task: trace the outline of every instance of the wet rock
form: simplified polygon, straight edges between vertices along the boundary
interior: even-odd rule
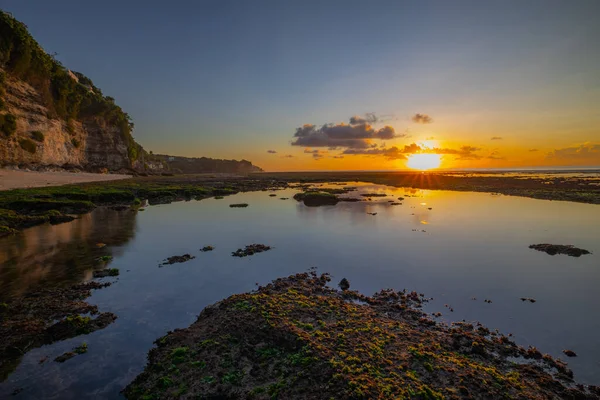
[[[530,303],[535,303],[536,301],[535,299],[526,297],[523,297],[519,299],[524,302],[527,301],[532,302]]]
[[[111,261],[112,261],[113,257],[110,255],[105,255],[96,259],[97,262],[102,263],[107,263]]]
[[[60,214],[51,214],[49,217],[49,221],[51,225],[55,225],[67,222],[70,222],[76,219],[76,218],[70,215]]]
[[[492,300],[486,299],[484,299],[484,302],[487,303],[492,303]]]
[[[337,199],[340,201],[345,202],[358,202],[363,201],[363,199],[357,198],[348,198],[342,197]]]
[[[574,257],[579,257],[582,255],[591,254],[591,252],[587,250],[576,247],[572,245],[565,245],[543,244],[534,244],[529,246],[530,249],[534,249],[538,251],[544,252],[550,255],[563,254]]]
[[[285,197],[281,197],[280,200],[287,200],[290,198]]]
[[[248,204],[246,203],[238,203],[234,204],[230,204],[229,207],[234,208],[244,208],[248,207]]]
[[[361,196],[366,197],[385,197],[388,195],[384,193],[362,193]]]
[[[312,207],[328,205],[336,205],[340,200],[336,195],[331,193],[320,191],[309,191],[311,192],[297,193],[293,198],[298,201],[302,201],[306,206]]]
[[[339,283],[338,285],[341,290],[345,291],[349,289],[350,288],[350,284],[348,280],[345,278],[343,278]]]
[[[214,247],[212,246],[204,246],[200,251],[204,252],[213,251],[214,249]]]
[[[402,203],[396,202],[391,202],[390,205],[393,206],[397,206],[402,205]]]
[[[239,249],[234,252],[232,252],[232,256],[237,257],[244,257],[267,251],[271,249],[271,247],[263,244],[254,244],[246,246],[244,249]]]
[[[366,213],[373,216],[377,215],[377,212],[368,212]]]
[[[87,353],[88,348],[87,343],[84,342],[82,345],[76,347],[71,351],[65,353],[60,356],[57,357],[53,360],[56,362],[62,363],[78,355],[82,354]]]
[[[169,257],[160,264],[159,267],[161,267],[165,265],[171,265],[177,263],[183,263],[195,258],[195,257],[190,255],[186,253],[186,254],[179,256],[173,256]]]
[[[176,330],[157,340],[157,345],[149,352],[147,368],[123,392],[128,399],[158,398],[167,400],[181,398],[180,388],[186,388],[186,398],[272,398],[272,394],[266,391],[277,389],[276,397],[280,399],[381,398],[462,398],[485,399],[507,398],[524,399],[593,399],[598,397],[540,367],[542,356],[536,349],[520,349],[508,339],[499,339],[487,328],[466,323],[447,325],[439,324],[416,307],[410,299],[419,299],[420,294],[383,290],[370,298],[352,290],[340,291],[327,286],[331,277],[311,272],[278,279],[249,293],[236,295],[205,308],[190,327]],[[348,391],[349,382],[360,382],[360,392]],[[302,379],[282,380],[282,370],[289,376],[302,375]],[[178,372],[172,373],[165,371],[175,360]],[[563,366],[563,375],[572,376]],[[522,355],[527,359],[514,360]],[[275,387],[271,382],[282,382]]]
[[[111,269],[106,269],[98,271],[94,271],[93,273],[93,277],[96,278],[111,277],[118,276],[119,274],[119,269],[115,268],[109,268]]]
[[[269,194],[269,197],[275,197],[278,195],[276,194],[272,193],[274,194]]]
[[[571,357],[577,357],[577,355],[574,351],[570,350],[566,349],[568,350],[563,350],[563,352],[566,356]]]

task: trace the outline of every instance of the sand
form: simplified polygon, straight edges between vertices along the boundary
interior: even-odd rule
[[[78,173],[62,171],[58,172],[46,172],[24,171],[5,169],[0,169],[0,190],[7,190],[21,188],[41,187],[50,186],[58,186],[68,184],[88,182],[109,181],[129,178],[132,176],[121,174],[112,174]]]

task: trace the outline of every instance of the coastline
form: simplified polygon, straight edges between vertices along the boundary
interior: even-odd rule
[[[103,174],[83,172],[53,171],[46,171],[42,172],[34,171],[26,171],[2,168],[0,171],[0,191],[15,189],[22,189],[73,184],[96,182],[111,181],[131,178],[131,175],[119,174]]]

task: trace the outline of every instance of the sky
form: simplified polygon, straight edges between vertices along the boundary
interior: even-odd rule
[[[134,118],[136,139],[145,149],[162,154],[249,160],[266,170],[384,170],[434,166],[441,161],[441,168],[518,168],[548,166],[600,166],[600,0],[382,1],[150,1],[0,0],[0,7],[25,23],[38,42],[70,69],[82,72]]]

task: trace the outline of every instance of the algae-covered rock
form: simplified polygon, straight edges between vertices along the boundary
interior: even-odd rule
[[[335,194],[326,192],[318,191],[310,191],[308,192],[298,193],[294,195],[294,199],[298,201],[302,201],[305,205],[311,207],[327,205],[336,205],[340,200]]]
[[[384,290],[370,297],[351,290],[339,291],[327,286],[329,275],[318,276],[313,272],[283,278],[249,293],[234,295],[203,310],[196,322],[186,329],[178,329],[157,340],[155,348],[150,351],[146,368],[123,392],[128,399],[150,399],[202,398],[209,399],[441,399],[466,398],[482,399],[513,398],[525,399],[562,398],[599,399],[597,388],[573,384],[571,371],[563,363],[532,348],[525,350],[506,337],[469,323],[457,323],[451,326],[438,324],[419,309],[422,300],[419,294]]]

